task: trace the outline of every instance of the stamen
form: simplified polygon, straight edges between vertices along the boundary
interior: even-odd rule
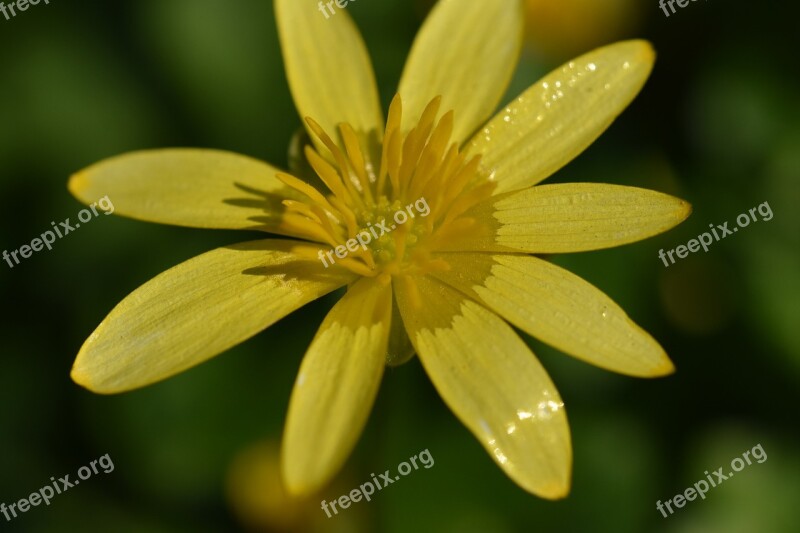
[[[384,194],[385,179],[388,173],[389,161],[389,149],[392,145],[392,138],[395,137],[399,138],[400,127],[402,118],[402,102],[398,93],[392,100],[389,109],[383,146],[381,164],[378,181],[377,191],[378,195]],[[395,144],[400,141],[394,141]],[[393,186],[397,187],[394,183]]]
[[[352,197],[353,201],[363,209],[364,205],[359,190],[360,184],[355,177],[351,175],[347,162],[341,150],[316,122],[311,117],[306,117],[306,121],[309,125],[315,135],[319,138],[332,154],[339,167],[339,172],[342,177],[344,182]]]
[[[310,146],[306,146],[304,151],[309,162],[312,168],[333,194],[341,198],[345,201],[352,202],[353,200],[341,179],[337,171],[322,157],[314,150]]]
[[[328,233],[326,229],[307,218],[301,215],[289,212],[283,216],[282,225],[292,233],[304,236],[310,240],[318,242],[324,242],[334,247],[339,244],[335,236]]]
[[[444,115],[437,125],[435,129],[423,151],[418,168],[412,177],[408,193],[408,198],[418,198],[422,189],[433,177],[433,170],[442,160],[442,154],[444,153],[452,132],[454,113],[451,111]]]
[[[479,185],[462,195],[456,198],[451,205],[443,222],[443,226],[449,224],[473,207],[489,196],[494,188],[494,184],[487,182]]]
[[[392,132],[391,138],[388,140],[387,159],[388,166],[387,171],[390,178],[393,191],[400,191],[401,187],[400,183],[399,169],[402,159],[402,137],[399,129]]]
[[[342,215],[347,226],[348,234],[353,235],[359,231],[358,223],[354,214],[348,205],[338,198],[334,196],[330,198],[331,203],[337,208]]]
[[[351,165],[359,179],[362,187],[367,197],[367,203],[373,203],[373,198],[371,190],[371,184],[367,174],[364,158],[359,145],[357,136],[351,125],[344,123],[340,125],[340,130]]]
[[[282,182],[289,187],[294,189],[303,194],[313,201],[320,204],[329,207],[331,211],[333,208],[327,200],[317,189],[293,176],[280,172],[275,175]]]
[[[303,181],[283,173],[277,175],[286,185],[302,194],[307,200],[284,200],[287,210],[281,222],[288,233],[336,248],[364,233],[372,235],[369,240],[344,257],[336,256],[335,263],[361,276],[380,276],[383,280],[399,275],[414,293],[410,298],[421,301],[416,284],[411,277],[449,269],[451,265],[432,254],[442,245],[476,231],[477,220],[469,216],[470,209],[490,196],[495,186],[493,182],[478,180],[479,157],[467,159],[451,141],[455,114],[449,110],[438,119],[442,98],[437,96],[425,108],[416,126],[404,134],[401,128],[403,108],[400,96],[396,94],[390,106],[384,134],[379,171],[376,175],[357,134],[351,125],[342,122],[338,127],[343,147],[339,147],[313,118],[306,119],[310,132],[317,137],[330,153],[331,161],[309,146],[304,149],[308,162],[331,193],[324,195]],[[384,220],[397,222],[396,212],[408,210],[404,222],[393,224],[390,234],[378,237],[374,230]],[[297,251],[303,257],[317,257],[321,250],[310,246]],[[420,200],[425,202],[426,215],[411,212]]]
[[[289,208],[289,209],[297,211],[309,218],[314,222],[321,223],[321,219],[314,211],[311,207],[301,202],[287,199],[282,201],[282,204]]]

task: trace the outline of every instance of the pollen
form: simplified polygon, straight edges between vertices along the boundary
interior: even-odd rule
[[[396,94],[390,106],[382,143],[379,166],[372,163],[352,126],[346,122],[339,125],[340,143],[336,143],[311,117],[306,118],[309,129],[327,151],[324,155],[310,145],[305,147],[306,159],[328,189],[322,192],[292,175],[279,173],[277,177],[286,185],[298,193],[298,199],[284,201],[285,211],[280,225],[287,233],[340,249],[350,241],[346,257],[335,260],[338,264],[362,276],[404,276],[449,269],[449,264],[430,256],[441,244],[473,231],[478,221],[469,215],[470,209],[490,196],[495,185],[479,174],[479,156],[468,158],[460,152],[458,144],[451,141],[454,113],[448,110],[437,120],[441,106],[441,97],[436,97],[426,106],[417,125],[408,132],[401,131],[402,103],[400,96]],[[317,258],[320,247],[297,246],[296,253]],[[352,246],[354,239],[360,246]]]

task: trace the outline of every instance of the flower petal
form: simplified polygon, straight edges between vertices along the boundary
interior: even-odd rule
[[[495,194],[529,187],[545,179],[570,161],[590,145],[630,103],[642,88],[652,69],[655,55],[650,44],[645,41],[635,40],[617,43],[593,51],[563,65],[529,88],[496,115],[471,140],[466,151],[468,155],[482,154],[481,165],[482,174],[498,182]]]
[[[394,299],[392,309],[392,319],[386,356],[386,364],[389,366],[398,366],[407,362],[414,356],[415,352],[402,321],[396,299]]]
[[[491,226],[490,230],[472,233],[453,240],[445,245],[447,251],[520,251],[530,253],[566,253],[602,249],[635,242],[669,230],[687,218],[691,211],[691,205],[680,199],[660,192],[628,186],[588,183],[573,183],[538,186],[492,198],[472,210],[469,215]]]
[[[274,175],[279,171],[264,162],[245,156],[225,151],[200,149],[160,149],[127,153],[100,161],[71,176],[68,187],[72,194],[87,205],[107,195],[115,213],[142,220],[182,226],[227,229],[260,229],[276,232],[283,208],[281,202],[290,191]]]
[[[368,418],[382,377],[391,319],[391,284],[373,278],[361,278],[332,309],[325,319],[305,355],[294,386],[288,412],[282,450],[282,470],[287,489],[293,494],[309,494],[320,488],[336,474],[344,463],[355,445]]]
[[[426,20],[416,37],[402,74],[399,90],[403,104],[403,130],[408,131],[417,124],[427,104],[436,96],[442,95],[441,112],[455,111],[452,139],[460,144],[485,121],[497,107],[509,83],[517,63],[522,42],[523,18],[521,4],[515,0],[440,0]]]
[[[371,154],[379,154],[379,145],[383,132],[383,116],[373,70],[367,50],[359,32],[346,10],[334,8],[336,13],[332,15],[322,3],[299,0],[275,0],[275,11],[288,82],[298,111],[302,118],[311,117],[330,135],[335,135],[341,122],[349,123],[369,148]],[[311,136],[320,152],[326,154],[330,153],[309,129]]]
[[[668,374],[674,371],[673,365],[660,345],[647,333],[634,323],[616,303],[594,286],[577,276],[557,266],[536,257],[510,254],[497,255],[479,254],[438,254],[450,264],[457,264],[459,268],[446,272],[437,272],[436,276],[453,287],[482,302],[499,315],[527,333],[565,352],[596,366],[624,374],[642,377],[653,377]]]
[[[541,497],[554,499],[564,497],[569,491],[572,455],[568,425],[562,402],[554,385],[532,352],[505,322],[487,309],[438,281],[424,276],[397,280],[395,288],[400,311],[419,358],[437,390],[447,405],[477,438],[507,475],[524,489]],[[420,295],[425,295],[424,305]]]
[[[191,259],[164,272],[137,289],[119,303],[84,343],[73,366],[72,377],[75,382],[97,393],[117,393],[141,387],[164,379],[200,363],[247,339],[303,305],[353,280],[354,275],[336,266],[326,269],[311,259],[299,259],[290,251],[297,242],[286,240],[259,240],[216,249]]]

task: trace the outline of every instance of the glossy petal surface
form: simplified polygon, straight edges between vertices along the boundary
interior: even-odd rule
[[[444,401],[454,413],[477,438],[507,475],[526,490],[541,497],[554,499],[564,497],[569,490],[571,465],[571,444],[563,402],[546,372],[531,351],[508,325],[495,314],[444,284],[431,278],[417,277],[395,282],[399,307],[407,330],[425,370]]]
[[[609,370],[638,377],[653,377],[672,373],[674,367],[659,344],[631,320],[619,306],[597,288],[579,277],[553,264],[533,256],[506,254],[499,255],[479,254],[439,254],[443,259],[460,268],[436,274],[439,279],[477,299],[517,327],[545,342],[584,361]]]
[[[687,218],[691,211],[691,206],[683,200],[660,192],[633,187],[606,184],[575,183],[538,186],[496,197],[473,209],[470,215],[483,222],[489,229],[447,243],[444,249],[456,251],[494,251],[498,252],[519,251],[529,253],[564,253],[603,249],[635,242],[669,230]]]
[[[640,90],[651,72],[655,55],[649,43],[637,40],[621,42],[598,49],[571,61],[547,75],[498,112],[487,125],[475,134],[467,148],[468,155],[482,154],[481,171],[483,175],[497,182],[496,194],[528,187],[545,179],[570,161],[590,145],[630,103]]]
[[[296,380],[289,407],[283,445],[282,459],[284,479],[291,493],[307,494],[323,486],[340,469],[355,445],[367,420],[380,384],[384,366],[391,319],[391,286],[389,282],[382,283],[373,278],[363,278],[353,286],[328,314],[306,353]]]

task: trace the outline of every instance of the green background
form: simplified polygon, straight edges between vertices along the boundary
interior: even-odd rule
[[[0,336],[0,502],[10,504],[107,453],[116,465],[112,474],[100,474],[9,523],[0,514],[0,531],[292,531],[483,532],[548,531],[795,532],[800,491],[800,449],[796,414],[800,376],[800,116],[796,17],[783,2],[695,2],[667,19],[652,0],[638,25],[624,35],[651,39],[659,53],[654,73],[640,96],[599,141],[549,181],[593,181],[635,185],[675,194],[694,204],[690,220],[664,235],[617,249],[551,258],[603,289],[663,345],[679,369],[673,377],[642,381],[597,370],[525,337],[548,370],[566,402],[574,446],[573,488],[568,499],[553,503],[530,496],[511,482],[442,403],[417,360],[387,371],[368,426],[339,479],[308,503],[278,503],[259,521],[243,511],[231,465],[247,450],[272,465],[271,445],[279,441],[291,387],[304,350],[336,295],[323,298],[234,349],[168,381],[119,396],[98,396],[79,388],[68,377],[78,347],[112,307],[133,289],[169,267],[212,248],[257,237],[236,232],[183,229],[103,215],[12,269],[0,262],[2,313]],[[246,0],[82,2],[50,0],[0,23],[0,248],[14,250],[83,208],[65,189],[68,175],[98,160],[131,150],[171,146],[215,147],[247,154],[286,167],[288,142],[300,124],[284,77],[271,3]],[[429,3],[395,0],[361,0],[346,8],[360,26],[373,60],[385,110],[393,93],[407,53]],[[320,498],[334,498],[427,448],[436,461],[330,520],[319,508]],[[665,520],[655,508],[655,500],[667,500],[760,442],[768,456]],[[659,248],[671,249],[767,200],[774,215],[666,269],[657,256]],[[564,59],[540,54],[528,47],[509,92],[511,98]],[[255,498],[264,498],[277,472],[267,467],[261,475],[243,459]]]

